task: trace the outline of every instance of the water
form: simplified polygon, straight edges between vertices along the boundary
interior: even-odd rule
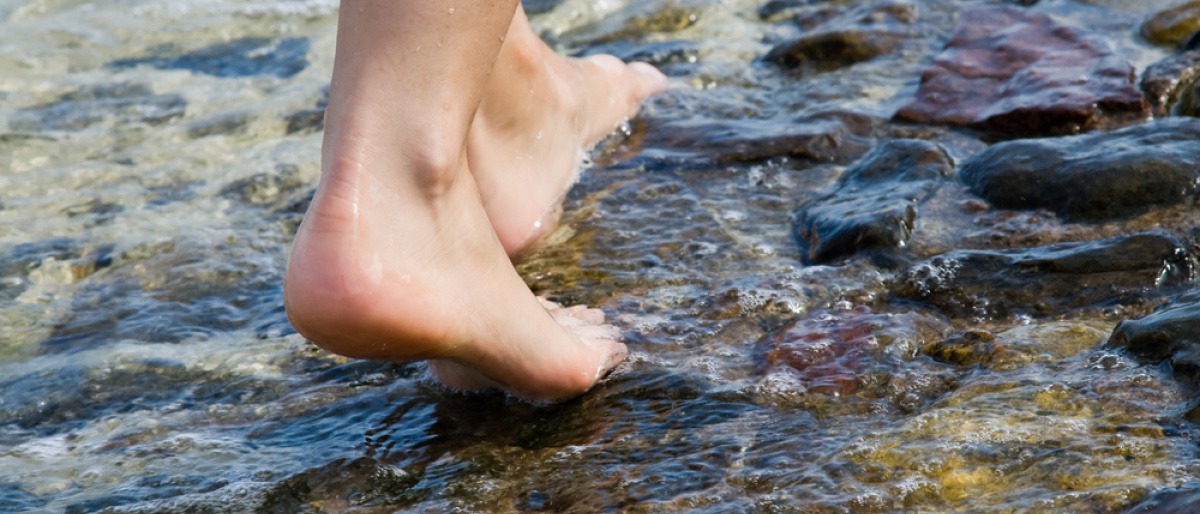
[[[422,366],[349,361],[318,350],[291,331],[281,308],[280,278],[291,238],[319,172],[319,113],[332,62],[337,2],[0,0],[0,253],[0,512],[677,512],[1116,512],[1154,491],[1200,478],[1195,426],[1181,418],[1195,395],[1191,385],[1100,346],[1119,320],[1148,311],[1148,305],[1065,313],[1045,318],[951,319],[888,298],[887,283],[896,271],[862,259],[843,264],[805,266],[791,232],[792,210],[830,188],[850,158],[809,161],[794,152],[764,160],[705,150],[740,134],[795,136],[815,126],[808,117],[833,110],[866,116],[863,146],[902,132],[934,139],[960,162],[986,146],[970,133],[883,123],[912,94],[924,65],[953,28],[959,10],[990,2],[939,0],[915,3],[920,29],[884,57],[830,70],[788,71],[760,61],[772,45],[801,30],[782,20],[761,20],[754,1],[540,2],[533,25],[565,54],[610,51],[658,59],[675,84],[632,123],[632,136],[608,144],[569,196],[563,224],[520,270],[533,289],[556,300],[604,307],[625,332],[633,355],[618,374],[579,400],[540,409],[495,396],[463,397],[432,386]],[[923,208],[912,250],[919,258],[958,248],[991,248],[999,238],[1032,244],[1195,223],[1189,208],[1093,228],[1007,211],[976,215],[962,186],[946,185]],[[1050,0],[1037,6],[1066,24],[1096,30],[1140,69],[1166,54],[1135,39],[1141,17],[1171,3]],[[959,350],[961,337],[992,338],[985,350]],[[868,2],[838,1],[820,4],[856,8]]]

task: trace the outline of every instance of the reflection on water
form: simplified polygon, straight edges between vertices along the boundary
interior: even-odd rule
[[[336,2],[321,0],[138,2],[51,0],[0,0],[0,424],[0,511],[7,512],[742,512],[1112,512],[1127,509],[1154,491],[1200,479],[1194,424],[1183,417],[1193,400],[1193,385],[1101,345],[1118,321],[1146,313],[1154,302],[1103,305],[1074,298],[1005,316],[935,309],[893,295],[901,267],[952,250],[994,250],[1109,237],[1162,227],[1179,235],[1197,221],[1187,206],[1097,225],[1066,223],[1049,214],[993,210],[951,179],[922,199],[905,255],[887,259],[854,258],[807,266],[792,231],[794,211],[833,191],[848,164],[889,138],[930,139],[960,164],[988,144],[970,132],[889,123],[889,115],[912,98],[918,79],[967,7],[999,2],[938,0],[924,2],[695,0],[530,2],[536,28],[565,54],[605,52],[655,62],[675,81],[632,125],[629,137],[607,143],[570,197],[563,227],[520,271],[534,289],[564,303],[589,303],[606,309],[624,329],[633,355],[615,376],[581,399],[540,409],[494,396],[464,397],[431,386],[422,367],[345,360],[316,349],[292,331],[281,308],[280,278],[289,243],[319,173],[320,116],[332,60]],[[1068,26],[1096,31],[1139,70],[1167,53],[1138,39],[1140,19],[1173,3],[1045,0],[1034,7]],[[773,47],[807,34],[807,56],[858,30],[881,31],[888,43],[794,67],[763,60]],[[968,292],[979,305],[998,305],[983,288]]]

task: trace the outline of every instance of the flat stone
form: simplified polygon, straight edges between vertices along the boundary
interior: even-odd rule
[[[17,110],[10,119],[10,128],[19,131],[67,131],[80,130],[109,119],[119,123],[133,123],[138,122],[154,125],[160,125],[183,115],[186,108],[186,101],[178,94],[156,94],[144,85],[131,83],[118,83],[86,86],[62,95],[55,101],[39,106]]]
[[[1109,341],[1110,346],[1125,349],[1141,361],[1154,365],[1169,359],[1176,373],[1185,374],[1194,379],[1200,378],[1200,291],[1192,291],[1172,299],[1150,314],[1140,319],[1123,321],[1115,329]]]
[[[948,325],[938,317],[915,311],[895,313],[877,313],[863,307],[853,310],[832,312],[798,320],[759,341],[758,371],[764,374],[777,372],[783,368],[796,374],[807,391],[820,394],[845,395],[852,394],[859,390],[864,372],[891,354],[902,360],[912,358],[922,346],[933,340],[940,340],[949,329]]]
[[[673,155],[667,159],[683,165],[694,160],[703,163],[754,163],[777,157],[783,157],[812,162],[850,162],[870,150],[871,119],[863,115],[846,112],[826,112],[802,116],[789,122],[756,119],[723,120],[700,124],[693,121],[678,124],[658,118],[649,120],[644,143],[646,147],[664,150]]]
[[[1193,0],[1151,15],[1141,26],[1140,33],[1149,42],[1156,45],[1179,45],[1187,40],[1200,29],[1200,0]]]
[[[1049,209],[1068,219],[1091,220],[1107,220],[1140,214],[1153,208],[1191,202],[1197,194],[1197,182],[1200,177],[1200,120],[1192,118],[1166,118],[1108,133],[1098,133],[1069,137],[1012,141],[998,144],[976,155],[962,165],[959,176],[972,192],[998,207],[1013,209]]]
[[[1072,134],[1087,130],[1118,127],[1142,121],[1149,115],[1148,105],[1134,84],[1134,70],[1131,64],[1113,53],[1104,42],[1057,23],[1047,16],[1008,6],[996,6],[965,11],[960,25],[932,66],[923,74],[915,99],[896,113],[895,119],[909,122],[947,124],[972,128],[1000,138],[1012,138]]]
[[[912,25],[916,18],[916,7],[910,4],[897,2],[888,2],[850,10],[817,25],[800,36],[775,46],[765,55],[765,60],[789,68],[811,71],[827,71],[846,67],[894,52],[903,42],[918,34]]]
[[[953,169],[953,163],[943,148],[927,141],[907,139],[888,142],[876,148],[852,165],[841,177],[831,193],[807,203],[798,210],[793,232],[803,249],[805,262],[820,263],[866,251],[894,252],[904,248],[912,235],[919,205],[930,197]]]
[[[1200,75],[1200,51],[1189,51],[1181,54],[1173,55],[1147,67],[1142,74],[1141,87],[1152,110],[1153,117],[1168,117],[1173,111],[1181,96],[1186,96],[1185,91],[1195,91],[1196,78]],[[1194,108],[1182,115],[1195,116]]]
[[[891,287],[892,296],[933,305],[949,316],[964,318],[1002,318],[1025,315],[1043,317],[1074,309],[1142,303],[1159,295],[1162,288],[1187,282],[1195,276],[1195,264],[1186,244],[1165,232],[1153,231],[1088,242],[1064,243],[1035,248],[1007,250],[956,250],[937,256],[915,265],[897,275]]]
[[[250,37],[216,44],[174,56],[153,56],[113,60],[109,65],[116,68],[128,68],[145,65],[161,69],[181,69],[222,78],[235,78],[272,75],[281,78],[293,77],[308,66],[307,55],[310,44],[308,38],[274,38]]]

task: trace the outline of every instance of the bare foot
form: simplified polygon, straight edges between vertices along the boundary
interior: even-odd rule
[[[456,13],[434,3],[381,0],[343,0],[339,22],[338,48],[326,120],[321,182],[295,240],[285,277],[285,301],[290,321],[301,334],[330,351],[357,358],[397,361],[430,360],[435,376],[451,387],[471,390],[496,387],[526,399],[559,399],[583,393],[625,356],[626,349],[599,311],[542,304],[518,276],[492,224],[505,216],[503,195],[488,194],[490,210],[485,210],[479,187],[531,188],[536,196],[547,190],[544,211],[560,196],[571,173],[516,174],[506,179],[477,180],[469,154],[481,159],[506,152],[489,146],[513,142],[512,133],[536,131],[522,128],[529,114],[507,116],[504,133],[468,142],[468,132],[485,89],[508,90],[487,74],[499,50],[496,42],[512,25],[498,3],[477,3]],[[612,128],[650,89],[644,76],[612,61],[560,61],[542,70],[568,63],[589,97],[623,99],[578,109],[579,102],[545,103],[537,107],[565,121],[537,129],[569,134],[559,141],[577,152]],[[521,81],[548,84],[544,77],[521,76]],[[488,122],[503,115],[494,104]],[[555,92],[570,93],[569,85],[559,84]],[[542,212],[528,215],[530,225]]]
[[[572,59],[559,56],[534,33],[519,7],[489,81],[468,138],[468,159],[482,195],[484,205],[500,241],[511,257],[520,254],[556,226],[565,194],[577,177],[585,151],[615,130],[624,121],[635,114],[644,98],[665,88],[668,79],[655,68],[644,63],[625,64],[609,55]]]

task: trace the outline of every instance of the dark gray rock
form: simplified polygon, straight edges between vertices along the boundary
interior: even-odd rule
[[[190,138],[197,139],[218,135],[232,135],[244,133],[247,126],[251,120],[250,113],[239,111],[218,114],[189,122],[186,129]]]
[[[1177,487],[1159,490],[1152,493],[1147,498],[1128,510],[1125,514],[1194,514],[1200,506],[1200,482],[1193,481],[1182,484]]]
[[[912,24],[917,16],[916,7],[910,4],[897,2],[887,2],[848,11],[819,24],[799,37],[776,45],[765,55],[765,60],[790,68],[806,71],[827,71],[845,67],[893,52],[906,40],[918,34]]]
[[[306,184],[299,178],[299,171],[294,165],[284,164],[279,164],[273,173],[260,173],[232,182],[221,189],[220,195],[237,201],[244,204],[277,208],[290,201],[293,194]]]
[[[155,94],[147,87],[140,84],[119,83],[87,86],[62,95],[56,100],[48,104],[16,111],[10,119],[11,128],[18,131],[46,131],[79,130],[106,120],[122,123],[140,122],[155,125],[163,124],[184,114],[186,106],[185,100],[177,94]]]
[[[145,65],[161,69],[181,69],[223,78],[249,77],[270,75],[281,78],[293,77],[308,66],[307,55],[310,45],[308,38],[279,38],[249,37],[221,43],[173,56],[154,55],[145,57],[114,60],[108,65],[119,69]]]
[[[1197,182],[1200,177],[1200,120],[1189,118],[1168,118],[1112,132],[1069,137],[1013,141],[995,145],[964,163],[959,176],[972,192],[998,207],[1016,209],[1049,209],[1068,219],[1105,220],[1140,214],[1154,207],[1175,205],[1193,200],[1197,192]]]
[[[1015,138],[1071,134],[1087,130],[1119,127],[1143,121],[1149,116],[1149,107],[1133,83],[1134,70],[1131,64],[1113,52],[1105,42],[1058,23],[1045,15],[1010,6],[993,6],[966,11],[962,14],[960,25],[932,66],[923,75],[915,99],[896,113],[895,119],[910,122],[947,124],[972,128],[1002,138]]]
[[[291,114],[285,117],[286,125],[286,134],[290,135],[295,134],[304,134],[316,132],[323,130],[324,126],[325,109],[306,109]]]
[[[1144,302],[1161,294],[1162,288],[1190,281],[1194,275],[1195,262],[1186,245],[1172,235],[1155,231],[1089,242],[1065,243],[1036,248],[998,251],[978,250],[958,250],[943,254],[913,266],[898,275],[890,287],[893,296],[934,305],[948,315],[956,317],[1001,318],[1017,315],[1047,316],[1073,309],[1127,305]]]
[[[1154,364],[1170,360],[1176,372],[1186,374],[1193,378],[1200,378],[1200,291],[1193,291],[1172,299],[1149,315],[1139,319],[1122,321],[1115,329],[1109,341],[1109,346],[1124,348],[1141,361]]]
[[[314,108],[298,111],[289,115],[284,118],[286,122],[286,134],[290,135],[298,133],[302,134],[315,132],[323,130],[325,111],[328,105],[329,91],[329,86],[323,88],[320,99],[316,103]]]
[[[793,232],[803,249],[805,262],[820,263],[865,251],[895,252],[905,247],[913,231],[919,205],[935,192],[945,177],[953,171],[953,164],[944,149],[930,142],[912,139],[891,141],[874,149],[849,168],[839,180],[833,191],[802,206],[797,212]]]
[[[690,122],[677,123],[657,118],[649,120],[644,142],[644,146],[667,151],[673,154],[668,160],[684,166],[693,160],[709,166],[713,163],[750,163],[781,157],[813,162],[849,162],[863,155],[869,148],[872,120],[866,116],[847,112],[826,112],[798,117],[790,122],[752,119],[724,120],[701,124]]]

